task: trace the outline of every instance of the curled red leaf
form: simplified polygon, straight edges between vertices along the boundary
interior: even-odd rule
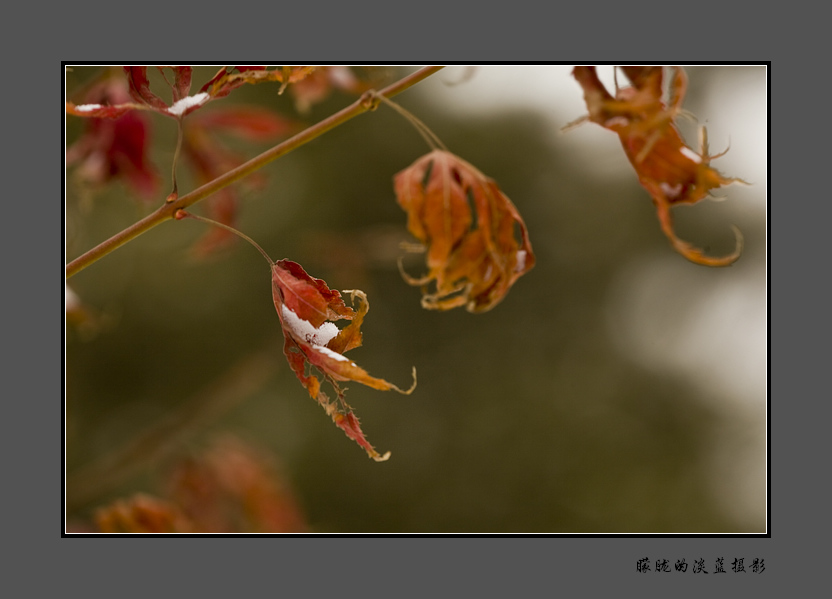
[[[445,310],[464,305],[469,312],[477,313],[489,310],[502,300],[515,281],[533,267],[535,260],[525,224],[515,207],[494,181],[460,158],[445,150],[435,150],[421,158],[395,176],[394,185],[398,202],[408,215],[407,229],[427,247],[427,275],[418,279],[402,273],[408,283],[423,286],[422,306],[428,309]],[[435,292],[427,291],[430,283],[435,283]]]
[[[700,127],[701,148],[699,152],[693,150],[683,140],[673,120],[680,114],[687,87],[687,78],[681,67],[674,67],[669,87],[669,99],[664,97],[664,68],[649,66],[625,66],[621,68],[633,85],[616,91],[615,97],[610,94],[598,77],[593,66],[578,66],[573,71],[573,75],[583,89],[589,115],[584,118],[616,133],[643,187],[648,191],[656,207],[662,230],[678,253],[695,263],[710,266],[727,266],[737,260],[742,250],[742,236],[736,228],[737,244],[735,251],[725,257],[711,257],[676,236],[672,223],[671,208],[677,204],[693,204],[708,196],[711,190],[734,183],[745,183],[742,179],[726,177],[710,166],[710,161],[724,154],[709,155],[706,128]]]
[[[291,368],[312,397],[318,401],[338,427],[365,449],[368,455],[376,461],[383,461],[389,458],[389,452],[380,455],[366,439],[351,408],[345,401],[340,382],[354,381],[379,390],[393,390],[409,395],[415,387],[415,368],[413,385],[406,391],[383,379],[373,377],[343,354],[362,344],[361,326],[369,308],[366,295],[361,290],[348,290],[352,301],[360,300],[357,311],[345,304],[339,292],[328,287],[325,281],[310,277],[298,263],[282,260],[274,264],[272,271],[273,298],[284,334],[284,352]],[[318,376],[307,372],[307,367],[314,368],[334,389],[338,397],[338,403],[332,403],[321,388]],[[350,324],[340,330],[334,323],[338,320],[350,320]]]

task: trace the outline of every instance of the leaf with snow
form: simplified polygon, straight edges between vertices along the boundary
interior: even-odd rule
[[[403,394],[410,394],[415,387],[415,368],[413,372],[414,382],[410,389],[404,390],[383,379],[373,377],[343,354],[361,345],[362,339],[360,328],[369,308],[366,295],[360,290],[344,291],[350,294],[352,304],[359,300],[358,311],[347,306],[338,291],[329,289],[325,281],[309,276],[299,264],[283,259],[274,264],[272,271],[273,298],[284,334],[284,352],[291,368],[312,397],[318,401],[338,427],[365,449],[368,455],[376,461],[383,461],[389,458],[389,452],[380,455],[367,440],[352,409],[344,400],[344,392],[339,383],[347,381],[354,381],[379,390],[394,390]],[[332,403],[323,391],[317,375],[306,372],[313,368],[332,386],[337,395],[337,403]],[[352,321],[341,330],[334,324],[338,320]]]
[[[117,118],[133,110],[149,110],[179,119],[206,104],[211,98],[210,94],[201,92],[192,96],[188,95],[190,89],[192,68],[187,66],[175,67],[157,67],[160,71],[171,69],[174,74],[174,81],[170,84],[173,102],[170,106],[151,90],[146,66],[124,66],[123,70],[127,79],[129,97],[135,101],[116,104],[89,104],[77,105],[71,102],[66,102],[66,112],[75,116],[106,118]]]
[[[128,103],[116,105],[106,105],[93,103],[78,105],[71,102],[65,102],[65,112],[74,116],[116,119],[133,110],[143,110],[148,108],[145,105]]]

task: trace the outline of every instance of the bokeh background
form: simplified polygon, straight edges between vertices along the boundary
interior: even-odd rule
[[[397,98],[457,154],[497,181],[525,219],[537,258],[536,267],[516,283],[503,302],[487,314],[422,310],[419,291],[404,283],[396,267],[407,219],[395,201],[391,177],[429,150],[411,125],[387,106],[363,115],[266,167],[267,184],[259,189],[243,186],[238,228],[258,241],[274,259],[291,258],[335,289],[361,288],[370,296],[363,346],[349,355],[373,375],[407,387],[412,365],[418,370],[418,388],[408,397],[350,384],[347,396],[372,444],[392,459],[377,464],[338,430],[292,375],[282,354],[282,335],[271,297],[269,267],[256,251],[241,242],[209,260],[194,260],[187,249],[208,227],[195,221],[165,223],[70,279],[69,284],[92,316],[84,326],[69,325],[66,338],[66,452],[68,519],[82,529],[97,506],[137,492],[157,493],[172,460],[205,447],[218,435],[232,434],[270,452],[312,531],[331,533],[421,532],[764,533],[766,525],[767,286],[766,277],[767,84],[764,66],[686,67],[691,83],[685,107],[708,127],[713,151],[732,148],[714,167],[753,184],[725,188],[725,199],[675,209],[678,235],[716,255],[733,250],[732,223],[746,238],[742,258],[730,268],[711,269],[689,263],[671,249],[615,135],[589,123],[563,134],[560,128],[585,113],[580,87],[569,76],[570,66],[515,66],[448,67]],[[68,170],[66,202],[67,259],[71,259],[151,211],[119,183],[91,193]],[[340,92],[298,115],[288,94],[277,96],[277,84],[242,87],[223,101],[269,106],[301,122],[314,123],[355,100]],[[152,158],[167,183],[176,135],[174,120],[155,117]],[[69,95],[99,69],[76,66],[66,77]],[[67,144],[82,133],[81,119],[67,117]],[[681,121],[682,130],[696,148],[696,124]],[[194,90],[216,70],[196,68]],[[239,143],[239,149],[251,157],[268,146]],[[407,256],[406,265],[413,275],[421,273],[418,257]],[[416,67],[386,68],[393,79]],[[183,170],[179,192],[194,188]],[[612,67],[601,67],[602,75],[612,88]]]

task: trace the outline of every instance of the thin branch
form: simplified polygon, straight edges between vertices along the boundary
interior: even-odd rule
[[[374,107],[373,95],[391,97],[404,91],[444,68],[443,66],[427,66],[379,91],[365,94],[356,102],[289,139],[279,144],[191,192],[176,199],[172,198],[153,213],[127,228],[70,262],[66,267],[66,278],[69,278],[126,243],[164,222],[173,218],[177,210],[186,208],[206,198],[220,190],[240,180],[271,162]]]

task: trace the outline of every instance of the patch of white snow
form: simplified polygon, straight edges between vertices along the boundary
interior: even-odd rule
[[[90,112],[102,108],[103,106],[99,104],[87,104],[83,105],[76,105],[74,109],[77,112]]]
[[[192,107],[201,105],[207,101],[210,97],[208,93],[203,92],[192,96],[190,96],[183,98],[167,108],[167,112],[175,116],[180,116],[188,109]]]
[[[301,318],[284,304],[281,306],[284,322],[291,330],[295,336],[313,345],[324,346],[340,332],[337,326],[331,322],[324,322],[320,327],[316,328],[308,321]]]
[[[683,146],[680,150],[682,154],[696,163],[701,163],[701,157],[689,148]]]

